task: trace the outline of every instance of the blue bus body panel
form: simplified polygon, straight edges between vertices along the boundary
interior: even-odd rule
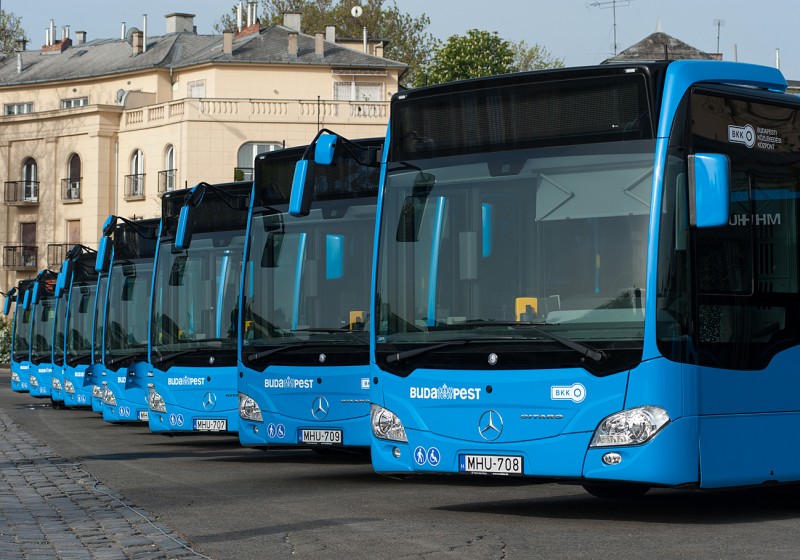
[[[197,420],[225,420],[227,428],[223,433],[235,433],[238,429],[238,401],[236,377],[238,372],[236,366],[205,368],[174,366],[166,372],[153,368],[154,377],[150,378],[155,390],[163,397],[166,407],[166,413],[150,410],[148,423],[152,432],[205,432],[196,430]]]
[[[43,362],[39,364],[32,364],[30,370],[30,382],[29,391],[32,396],[38,398],[45,398],[51,396],[52,386],[52,375],[54,367],[52,363],[47,362]]]
[[[99,363],[95,363],[87,367],[83,380],[84,390],[89,392],[93,412],[102,414],[102,399],[99,395],[102,387],[102,382],[105,378],[105,369],[103,364]]]
[[[92,395],[90,387],[86,387],[84,383],[85,373],[89,365],[87,364],[79,364],[75,366],[65,366],[64,371],[64,383],[71,382],[74,388],[74,392],[68,392],[65,385],[64,398],[64,404],[68,407],[87,407],[91,406],[91,399]]]
[[[147,385],[152,369],[149,363],[141,361],[129,365],[125,371],[125,386],[120,390],[121,396],[117,396],[117,402],[123,406],[129,407],[131,411],[126,410],[131,421],[136,421],[147,422],[149,416],[147,398]]]
[[[25,392],[29,392],[29,384],[32,365],[30,361],[26,360],[18,362],[12,362],[11,367],[11,371],[12,375],[11,380],[11,391],[24,393]],[[17,375],[17,380],[15,380],[14,376],[15,372]]]
[[[368,447],[370,443],[369,416],[369,367],[365,366],[302,368],[287,366],[270,366],[263,373],[244,369],[240,381],[240,390],[255,400],[261,409],[263,422],[250,421],[239,418],[239,438],[242,445],[308,445],[299,439],[299,430],[307,429],[324,430],[342,430],[342,445],[349,446]]]
[[[102,406],[103,419],[108,422],[131,422],[146,421],[148,417],[148,407],[144,390],[134,385],[129,385],[128,380],[132,372],[134,378],[140,374],[145,377],[150,370],[147,362],[136,362],[130,366],[114,370],[107,368],[105,377],[106,387],[114,395],[116,404],[112,405],[104,402]]]

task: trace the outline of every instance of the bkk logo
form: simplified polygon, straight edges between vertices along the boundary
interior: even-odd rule
[[[463,388],[449,387],[445,384],[440,387],[411,387],[409,397],[413,399],[450,400],[480,400],[481,388]]]

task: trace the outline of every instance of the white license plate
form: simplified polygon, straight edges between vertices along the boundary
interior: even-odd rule
[[[519,456],[483,455],[459,454],[459,471],[464,473],[483,474],[512,475],[523,475],[523,458]]]
[[[194,429],[200,431],[223,431],[227,430],[227,419],[196,419],[194,423]]]
[[[141,421],[148,421],[149,419],[149,412],[147,411],[139,411],[138,414],[138,420]]]
[[[341,445],[343,442],[343,430],[307,429],[298,429],[298,441],[301,443],[319,445]]]

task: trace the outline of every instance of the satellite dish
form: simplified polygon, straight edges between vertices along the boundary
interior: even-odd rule
[[[358,5],[355,5],[351,10],[351,14],[354,18],[358,18],[362,15],[363,11],[362,7]]]

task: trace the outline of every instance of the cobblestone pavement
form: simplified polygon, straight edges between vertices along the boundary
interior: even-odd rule
[[[192,549],[188,541],[102,484],[78,465],[68,462],[35,437],[21,430],[11,417],[0,409],[0,559],[72,560],[87,559],[112,560],[138,560],[208,558]]]

